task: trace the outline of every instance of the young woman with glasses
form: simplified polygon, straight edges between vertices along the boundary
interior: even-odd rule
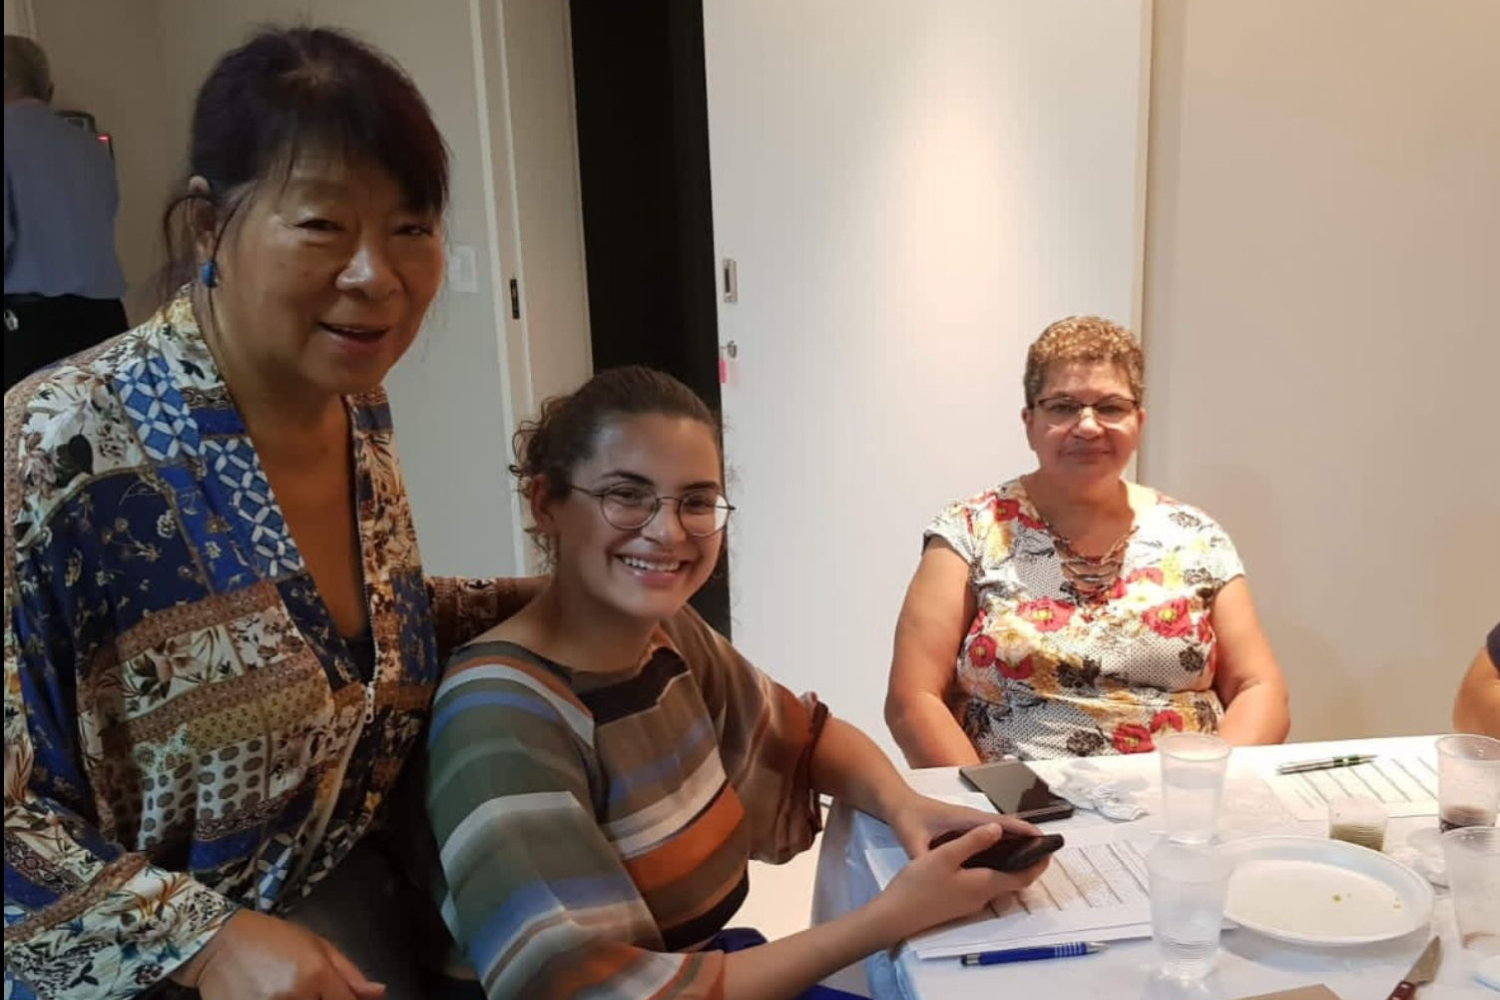
[[[644,368],[602,372],[570,396],[552,400],[518,436],[516,475],[553,573],[543,592],[524,610],[458,652],[438,692],[429,742],[428,811],[443,861],[443,911],[474,984],[452,983],[451,994],[538,998],[783,998],[839,995],[813,984],[845,965],[928,927],[968,913],[1033,881],[1042,865],[1014,875],[960,867],[971,854],[1003,836],[1036,832],[1028,824],[924,798],[911,791],[876,747],[809,694],[798,698],[752,666],[686,605],[717,562],[732,507],[725,497],[717,424],[700,399],[675,379]],[[833,794],[888,822],[915,860],[870,904],[836,920],[769,944],[755,932],[723,930],[748,892],[747,860],[784,861],[808,847],[819,829],[818,794]],[[969,832],[935,851],[926,847],[937,834],[956,828]]]
[[[1157,734],[1186,730],[1213,732],[1240,744],[1280,742],[1290,727],[1285,683],[1256,615],[1239,557],[1227,534],[1208,514],[1121,478],[1138,445],[1144,420],[1142,352],[1128,330],[1098,317],[1072,317],[1050,325],[1029,349],[1024,378],[1025,405],[1020,416],[1038,468],[946,508],[925,530],[923,555],[898,620],[886,712],[893,735],[913,767],[960,765],[1009,756],[1037,758],[1151,751]]]

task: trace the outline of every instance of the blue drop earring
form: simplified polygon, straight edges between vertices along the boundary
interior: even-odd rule
[[[199,277],[202,284],[208,288],[213,288],[217,286],[218,282],[218,273],[216,262],[212,260],[208,260],[201,264],[199,270]]]

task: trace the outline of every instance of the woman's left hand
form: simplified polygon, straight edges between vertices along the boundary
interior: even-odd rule
[[[960,832],[989,823],[998,823],[1004,829],[1006,837],[1039,835],[1041,831],[1031,823],[1012,817],[944,802],[912,792],[887,816],[887,821],[910,857],[915,858],[926,853],[932,840],[941,834],[955,830]]]

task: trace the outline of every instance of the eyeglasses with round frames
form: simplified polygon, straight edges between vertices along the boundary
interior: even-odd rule
[[[716,490],[691,491],[680,496],[663,496],[648,487],[639,485],[616,485],[595,491],[569,483],[570,489],[595,498],[605,521],[619,530],[632,531],[643,529],[654,519],[666,501],[674,501],[679,522],[686,533],[695,537],[709,537],[723,530],[734,507]]]

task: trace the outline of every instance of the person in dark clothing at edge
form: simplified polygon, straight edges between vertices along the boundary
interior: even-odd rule
[[[94,136],[62,120],[50,106],[53,89],[47,58],[41,46],[27,37],[6,34],[4,41],[4,362],[6,391],[28,374],[124,331],[128,325],[122,302],[124,279],[114,249],[114,226],[119,197],[110,152]]]

